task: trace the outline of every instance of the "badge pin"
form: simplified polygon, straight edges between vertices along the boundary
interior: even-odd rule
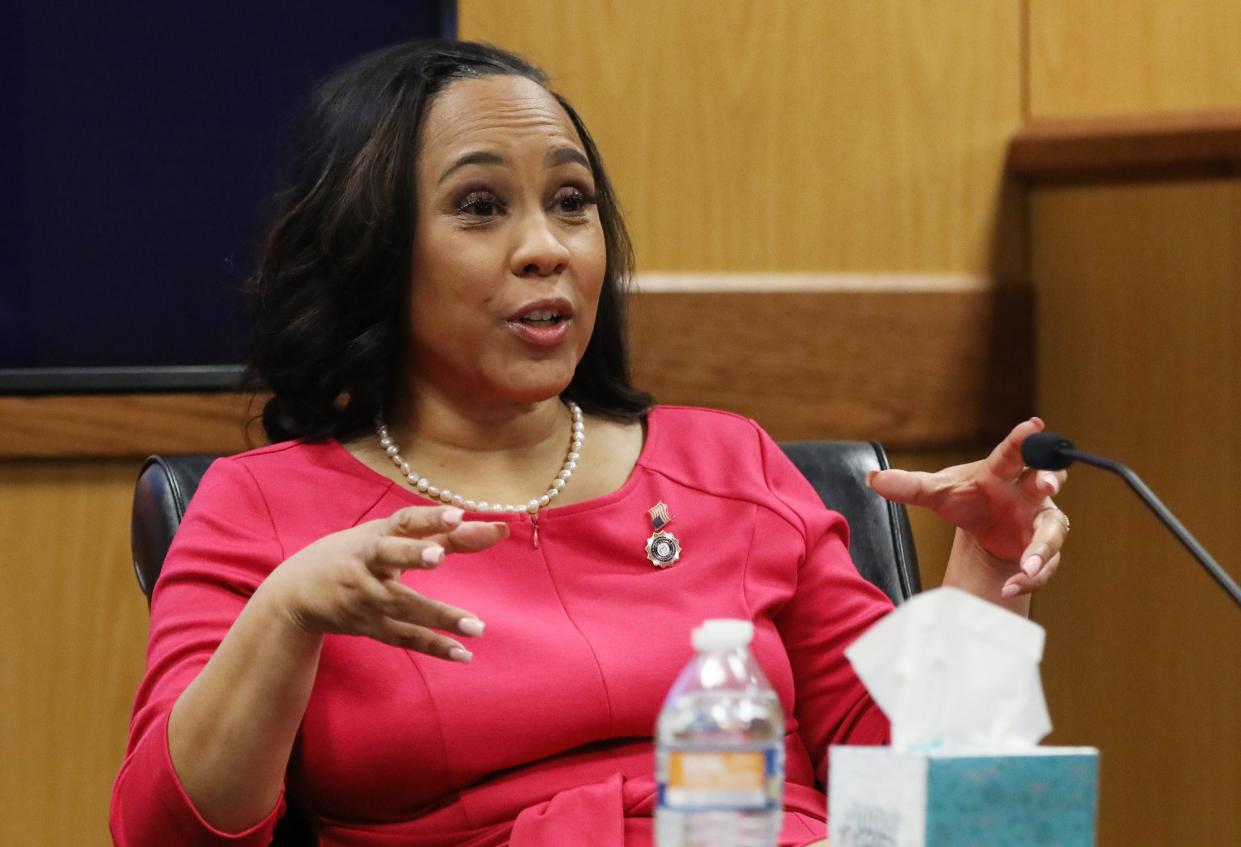
[[[672,520],[666,504],[661,501],[648,510],[653,531],[646,541],[645,551],[648,559],[656,568],[666,568],[676,563],[682,552],[681,544],[673,534],[664,529]]]

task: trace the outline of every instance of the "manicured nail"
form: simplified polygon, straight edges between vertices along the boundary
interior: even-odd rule
[[[444,548],[438,545],[431,545],[422,549],[421,558],[423,562],[429,565],[437,565],[444,559]]]
[[[1042,561],[1039,556],[1035,555],[1026,559],[1022,564],[1021,568],[1023,572],[1029,576],[1033,576],[1038,572],[1041,567]]]
[[[458,623],[458,630],[464,634],[475,637],[481,637],[484,631],[485,625],[482,621],[472,617],[462,617]]]
[[[454,661],[465,663],[469,663],[472,659],[472,653],[469,651],[461,647],[453,647],[449,653],[449,658]]]
[[[1001,592],[1001,596],[1006,599],[1010,599],[1018,595],[1021,589],[1019,585],[1015,583],[1011,583],[1004,586]]]
[[[464,512],[462,509],[455,507],[447,507],[441,513],[441,518],[443,523],[452,526],[459,524],[463,518]]]

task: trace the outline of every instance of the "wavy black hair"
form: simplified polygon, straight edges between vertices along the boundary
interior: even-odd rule
[[[398,410],[406,403],[409,297],[415,208],[415,159],[419,129],[432,97],[454,80],[495,75],[518,75],[535,81],[551,93],[568,114],[583,143],[592,170],[607,253],[604,279],[594,331],[565,395],[592,413],[626,421],[642,417],[653,399],[629,384],[623,293],[633,271],[633,252],[623,220],[595,143],[571,104],[550,88],[546,74],[518,56],[486,44],[448,41],[413,41],[369,53],[342,68],[315,90],[297,136],[286,185],[276,196],[274,220],[263,244],[257,270],[246,284],[255,327],[248,384],[273,392],[262,413],[262,424],[270,440],[350,438],[370,429],[381,410]]]

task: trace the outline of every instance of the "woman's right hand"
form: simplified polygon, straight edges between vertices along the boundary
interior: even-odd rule
[[[295,626],[309,634],[333,633],[366,636],[388,644],[455,661],[468,662],[473,656],[460,642],[437,631],[477,637],[483,633],[483,623],[470,612],[421,595],[398,580],[405,570],[437,568],[448,552],[476,552],[490,547],[509,535],[505,523],[462,522],[462,510],[452,507],[407,507],[389,516],[325,536],[296,553],[274,570],[260,589]]]

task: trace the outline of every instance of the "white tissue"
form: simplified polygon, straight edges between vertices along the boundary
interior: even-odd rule
[[[950,587],[919,594],[878,622],[845,651],[863,683],[891,722],[893,749],[909,751],[992,752],[1032,748],[1052,729],[1038,673],[1046,634],[1041,626],[974,596]]]

